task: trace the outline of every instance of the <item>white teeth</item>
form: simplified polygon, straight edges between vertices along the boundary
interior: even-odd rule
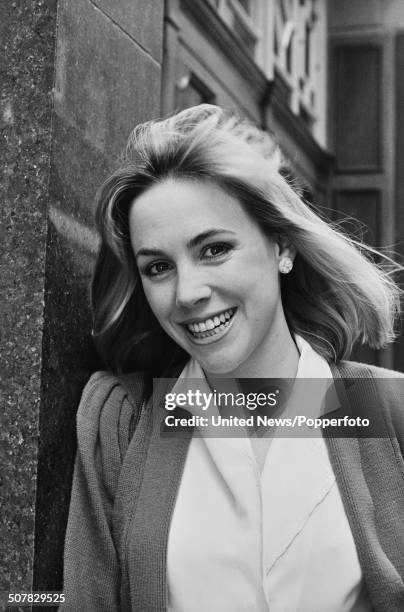
[[[203,338],[214,335],[227,328],[229,324],[229,321],[232,317],[235,311],[234,309],[230,309],[219,315],[214,316],[213,318],[209,318],[202,322],[196,323],[191,323],[187,325],[188,330],[199,338]]]

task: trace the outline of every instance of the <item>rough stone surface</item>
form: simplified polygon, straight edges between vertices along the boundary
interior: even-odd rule
[[[0,3],[0,43],[3,52],[0,58],[0,81],[2,86],[0,101],[0,166],[2,170],[0,189],[3,228],[0,244],[0,276],[5,302],[2,307],[0,329],[2,340],[0,389],[1,393],[0,454],[1,473],[0,576],[0,590],[31,590],[32,582],[34,522],[37,456],[38,417],[39,413],[43,315],[47,193],[49,176],[51,117],[51,94],[53,78],[56,19],[56,0],[17,0]]]
[[[50,198],[53,206],[89,227],[94,227],[94,202],[97,189],[108,173],[114,161],[108,159],[98,150],[85,141],[77,128],[69,125],[56,115],[53,119],[53,150],[50,186]]]
[[[34,587],[38,590],[62,589],[62,557],[75,450],[75,414],[83,386],[91,373],[101,367],[92,348],[90,333],[89,285],[98,239],[94,229],[94,199],[97,188],[116,162],[134,125],[159,114],[161,66],[148,53],[106,14],[87,0],[60,0],[58,8],[58,34],[55,73],[55,103],[52,134],[52,155],[49,192],[49,227],[47,239],[42,379],[35,542]],[[128,8],[127,23],[133,15]],[[157,36],[162,34],[162,22]]]
[[[112,18],[116,23],[156,59],[161,64],[162,58],[163,26],[164,0],[150,0],[146,2],[143,0],[121,0],[117,3],[116,0],[95,0],[93,3]]]
[[[159,114],[160,96],[160,67],[158,63],[88,0],[76,0],[73,6],[68,0],[62,0],[59,6],[59,13],[56,80],[55,85],[55,111],[66,125],[75,128],[83,141],[110,160],[119,155],[126,142],[129,132],[137,124]]]
[[[37,503],[36,509],[34,585],[36,590],[62,590],[62,563],[65,525],[66,525],[75,450],[75,412],[79,402],[81,391],[91,372],[101,368],[92,348],[90,335],[91,325],[89,310],[88,285],[93,258],[84,245],[79,243],[80,225],[70,227],[68,232],[59,220],[57,211],[52,213],[52,221],[49,227],[47,250],[47,265],[43,346],[43,366],[41,393],[40,436],[39,441]],[[74,229],[77,233],[77,241],[74,240]]]
[[[1,312],[0,332],[2,340],[1,365],[0,472],[0,590],[60,590],[62,586],[62,556],[75,448],[75,414],[83,385],[92,371],[100,368],[90,340],[89,282],[98,240],[93,223],[94,197],[97,186],[113,166],[133,125],[159,115],[162,42],[162,6],[146,0],[134,0],[118,3],[58,0],[20,0],[0,3],[0,43],[5,51],[0,58],[0,164],[3,170],[0,191],[4,221],[0,243],[1,284],[7,298]]]

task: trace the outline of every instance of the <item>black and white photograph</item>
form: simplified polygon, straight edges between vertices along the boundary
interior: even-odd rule
[[[404,612],[404,0],[4,0],[0,5],[1,248],[0,441],[0,611],[46,609],[64,612]]]

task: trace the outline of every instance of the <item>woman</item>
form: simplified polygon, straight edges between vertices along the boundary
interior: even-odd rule
[[[106,181],[99,193],[97,219],[102,240],[93,283],[94,339],[108,371],[93,375],[84,392],[78,415],[78,450],[65,551],[65,610],[169,610],[173,612],[219,611],[336,612],[404,609],[404,546],[402,528],[404,517],[404,472],[403,375],[345,361],[357,339],[379,349],[394,338],[393,323],[399,308],[399,291],[389,275],[363,255],[365,249],[324,222],[304,203],[279,173],[279,159],[267,135],[213,106],[201,104],[163,121],[141,125],[131,135],[125,163]],[[271,435],[232,438],[196,434],[199,428],[186,428],[178,436],[162,432],[161,405],[197,378],[206,397],[221,382],[250,379],[336,379],[355,377],[355,383],[340,392],[333,414],[367,415],[379,437],[275,438]],[[172,378],[151,395],[151,378]],[[314,415],[320,415],[321,398],[314,401]],[[281,411],[290,414],[293,394]],[[189,400],[185,410],[194,413]]]

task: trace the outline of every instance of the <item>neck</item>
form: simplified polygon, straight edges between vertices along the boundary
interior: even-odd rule
[[[233,371],[218,375],[205,372],[209,382],[213,379],[222,378],[284,378],[293,379],[296,377],[300,355],[285,320],[285,328],[262,347],[249,359],[238,367]]]

